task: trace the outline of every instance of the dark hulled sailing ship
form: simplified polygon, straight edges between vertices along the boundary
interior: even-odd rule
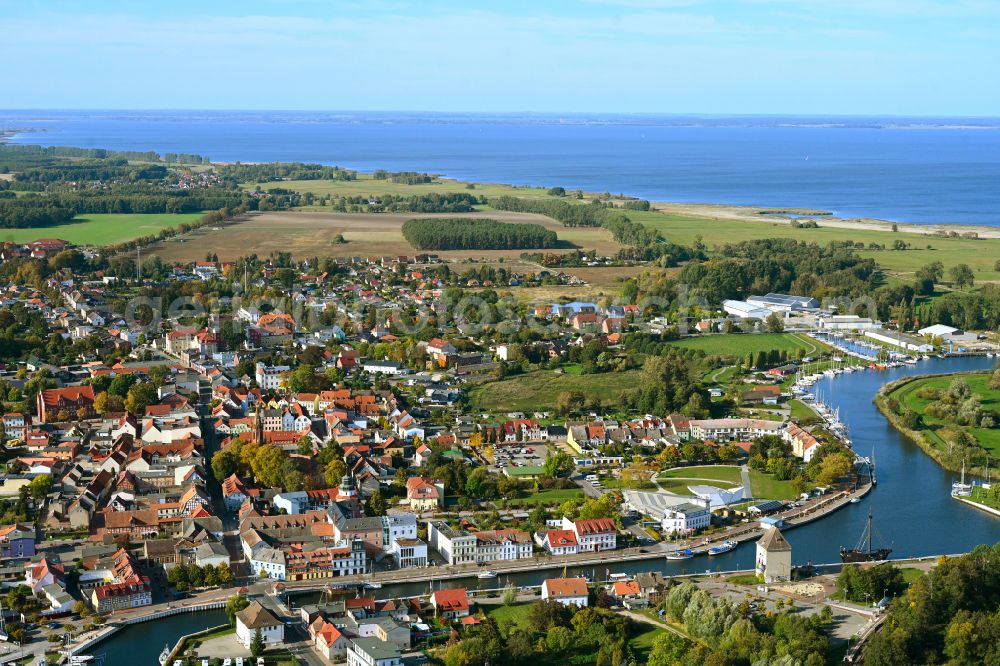
[[[843,563],[868,562],[886,560],[893,550],[890,548],[873,548],[873,535],[874,531],[872,514],[868,513],[865,530],[857,546],[853,549],[848,549],[841,546],[840,553],[841,559]]]

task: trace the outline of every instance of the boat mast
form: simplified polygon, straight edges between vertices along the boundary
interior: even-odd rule
[[[868,554],[870,558],[872,551],[872,541],[873,521],[873,517],[870,511],[868,517],[867,531],[868,547]]]

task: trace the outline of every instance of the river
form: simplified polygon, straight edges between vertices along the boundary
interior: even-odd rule
[[[849,505],[822,519],[786,532],[796,564],[836,562],[840,546],[854,547],[862,534],[869,509],[874,515],[876,533],[894,549],[893,558],[967,552],[979,544],[1000,542],[1000,520],[950,498],[950,487],[955,478],[929,458],[918,447],[895,431],[878,411],[872,401],[879,387],[902,376],[989,369],[995,361],[981,356],[944,359],[933,358],[915,365],[878,372],[869,370],[822,379],[815,385],[830,405],[839,408],[841,419],[848,425],[855,448],[861,455],[876,455],[878,486],[857,505]],[[129,655],[134,661],[109,660],[105,663],[154,663],[164,644],[192,631],[219,623],[217,613],[176,616],[128,628],[96,647],[91,651],[119,657]],[[727,555],[676,562],[655,560],[609,564],[604,567],[569,567],[568,574],[591,573],[597,581],[605,578],[605,567],[614,572],[634,573],[658,569],[668,575],[715,570],[749,569],[754,565],[754,545],[746,543]],[[533,570],[491,580],[463,579],[435,582],[434,588],[463,586],[472,589],[502,586],[508,582],[518,585],[539,585],[545,578],[562,574],[557,570]],[[389,584],[375,594],[382,599],[427,593],[429,583]],[[295,606],[315,599],[315,593],[295,596]]]

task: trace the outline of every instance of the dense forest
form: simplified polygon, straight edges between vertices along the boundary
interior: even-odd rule
[[[56,164],[64,164],[67,158],[103,160],[107,159],[173,163],[177,162],[192,163],[208,163],[208,158],[199,155],[183,154],[168,154],[162,157],[153,151],[119,151],[59,146],[22,145],[0,144],[0,173],[8,173],[12,171],[20,171],[28,168]]]
[[[434,178],[432,175],[425,173],[411,172],[407,171],[401,172],[391,172],[380,169],[373,172],[373,180],[385,180],[397,184],[405,184],[410,185],[425,184],[433,182]]]
[[[514,223],[507,223],[492,219],[448,218],[409,219],[402,227],[404,237],[414,248],[426,250],[547,248],[555,247],[558,240],[556,233],[538,224]]]
[[[913,664],[1000,664],[1000,543],[991,546],[980,546],[967,555],[943,560],[925,576],[912,583],[906,593],[895,598],[884,626],[869,641],[864,650],[864,663],[870,666],[906,666]]]
[[[623,260],[646,261],[658,260],[661,266],[674,266],[697,257],[701,254],[679,245],[667,242],[657,231],[632,220],[625,214],[611,205],[595,201],[588,204],[575,204],[559,199],[548,200],[526,199],[508,196],[490,198],[489,205],[499,210],[534,213],[548,216],[570,227],[602,227],[610,231],[614,240],[627,247],[618,252],[618,258]],[[648,203],[640,200],[630,200],[625,206],[638,210],[648,210]]]
[[[357,172],[339,167],[296,162],[286,163],[245,164],[239,163],[215,166],[222,180],[235,183],[264,182],[286,180],[319,180],[352,181],[357,178]]]
[[[724,245],[718,249],[718,257],[705,261],[688,263],[679,275],[678,282],[696,289],[710,302],[719,302],[725,299],[741,299],[753,294],[773,292],[804,294],[820,298],[827,296],[856,296],[870,293],[878,285],[879,273],[876,262],[872,259],[859,257],[853,250],[834,243],[824,246],[788,239],[764,239]]]

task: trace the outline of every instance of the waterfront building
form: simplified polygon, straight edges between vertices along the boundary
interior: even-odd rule
[[[771,527],[765,527],[764,534],[756,543],[756,571],[758,575],[763,575],[765,582],[771,583],[791,580],[792,562],[792,553],[790,545],[777,527]]]
[[[250,649],[255,633],[259,629],[266,646],[272,646],[284,643],[284,624],[279,620],[259,602],[255,601],[236,614],[236,638],[246,649]]]
[[[661,521],[661,526],[665,534],[689,535],[709,526],[711,521],[711,513],[708,507],[688,502],[664,509],[664,516]]]
[[[435,615],[441,617],[451,619],[456,619],[468,616],[470,613],[470,609],[468,595],[464,588],[438,590],[432,593],[430,597],[430,602],[435,611]]]
[[[573,578],[560,578],[546,579],[542,585],[542,599],[555,601],[566,606],[573,605],[581,608],[589,605],[589,594],[586,580],[580,576]]]
[[[571,530],[576,536],[578,547],[578,552],[586,552],[612,550],[616,548],[617,542],[617,527],[613,519],[603,518],[573,521],[565,517],[562,521],[562,529]]]

